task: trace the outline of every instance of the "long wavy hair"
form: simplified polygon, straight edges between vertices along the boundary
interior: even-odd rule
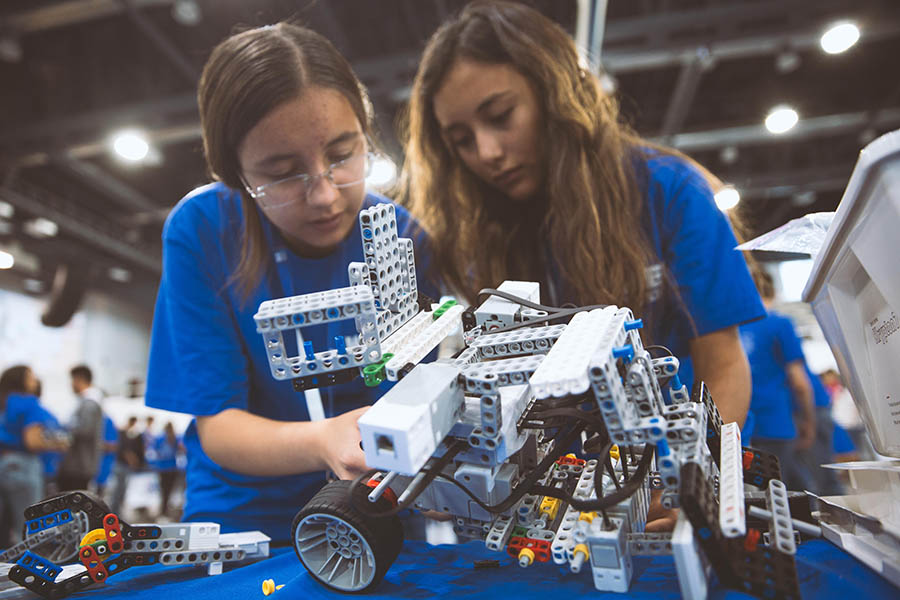
[[[530,7],[512,2],[472,2],[454,19],[441,26],[428,43],[413,84],[406,122],[406,160],[400,189],[404,200],[431,240],[435,273],[452,290],[473,302],[478,291],[510,278],[546,282],[548,269],[558,270],[570,295],[566,300],[583,304],[608,302],[628,306],[640,314],[647,290],[645,270],[653,254],[641,223],[644,196],[637,179],[641,152],[650,146],[620,122],[618,102],[601,89],[598,79],[582,66],[573,40],[562,28]],[[543,119],[544,190],[541,198],[522,205],[510,202],[474,175],[444,142],[433,108],[434,98],[451,68],[459,59],[512,66],[529,81],[540,103]]]
[[[270,258],[266,252],[261,222],[255,204],[244,189],[238,155],[238,147],[252,128],[276,107],[299,96],[309,87],[318,86],[336,90],[346,98],[355,114],[365,135],[371,140],[372,108],[365,88],[355,75],[349,63],[326,38],[310,29],[294,24],[283,22],[278,24],[243,31],[224,40],[215,47],[203,70],[198,89],[198,101],[205,157],[210,175],[241,194],[244,217],[241,259],[228,283],[235,284],[240,299],[246,302],[268,266]]]

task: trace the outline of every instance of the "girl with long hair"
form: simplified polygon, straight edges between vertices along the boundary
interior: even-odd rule
[[[452,291],[473,303],[480,290],[508,280],[540,281],[544,303],[613,304],[630,307],[647,325],[643,332],[648,343],[666,345],[682,362],[682,380],[702,379],[707,383],[725,421],[743,422],[749,403],[749,369],[736,326],[765,314],[726,217],[715,207],[710,183],[716,181],[687,157],[644,141],[621,123],[617,104],[579,59],[574,42],[563,29],[530,7],[513,2],[477,1],[439,28],[428,42],[412,87],[407,124],[406,160],[402,185],[406,203],[430,239],[433,268]]]

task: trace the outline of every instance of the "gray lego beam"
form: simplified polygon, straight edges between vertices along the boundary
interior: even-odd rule
[[[162,272],[161,258],[156,253],[130,243],[121,238],[117,232],[121,229],[109,224],[105,227],[99,227],[84,217],[77,209],[69,208],[71,204],[46,192],[33,189],[25,193],[3,186],[0,190],[0,199],[32,214],[40,215],[52,220],[64,231],[86,243],[102,249],[131,263],[142,267],[158,275]]]

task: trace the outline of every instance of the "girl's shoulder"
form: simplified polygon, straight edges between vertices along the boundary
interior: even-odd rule
[[[182,198],[170,212],[163,227],[163,239],[181,234],[195,235],[204,229],[223,230],[240,223],[242,219],[241,194],[219,182],[214,182],[194,189]]]

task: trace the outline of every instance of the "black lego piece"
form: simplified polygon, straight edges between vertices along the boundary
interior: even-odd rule
[[[721,584],[763,598],[801,599],[794,557],[767,546],[759,545],[750,550],[745,547],[743,538],[729,539],[724,537],[718,524],[718,505],[713,487],[697,463],[688,463],[682,466],[680,473],[681,482],[680,503],[682,508],[692,525],[704,553],[712,565]]]
[[[771,479],[776,479],[781,480],[782,476],[778,458],[773,454],[750,447],[742,447],[742,456],[746,461],[747,453],[752,453],[752,459],[749,466],[745,466],[743,472],[744,482],[762,488],[766,487]]]
[[[417,301],[418,307],[420,311],[428,312],[432,312],[432,305],[436,301],[420,291],[418,291]]]
[[[714,461],[718,467],[720,458],[721,434],[722,420],[717,408],[712,398],[707,385],[702,381],[696,381],[693,387],[691,397],[691,402],[700,403],[705,407],[707,416],[707,443]]]
[[[108,507],[101,499],[86,491],[78,490],[55,496],[32,505],[25,509],[24,514],[26,522],[35,519],[63,510],[68,509],[74,512],[82,512],[87,516],[90,529],[103,528],[102,520],[110,511]]]
[[[326,387],[333,385],[351,382],[360,375],[360,369],[356,367],[346,369],[315,375],[310,375],[296,378],[292,380],[294,391],[301,392],[310,389]]]

